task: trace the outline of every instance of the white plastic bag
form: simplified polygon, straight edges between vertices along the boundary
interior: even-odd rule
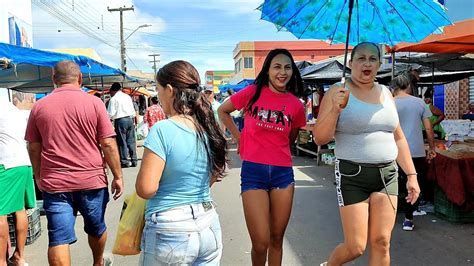
[[[143,120],[142,122],[140,122],[137,128],[137,139],[141,140],[142,139],[146,138],[146,135],[147,137],[149,131],[147,123],[146,124]]]

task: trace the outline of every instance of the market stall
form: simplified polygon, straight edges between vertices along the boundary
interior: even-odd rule
[[[437,157],[429,164],[427,178],[435,182],[436,186],[434,202],[436,213],[449,221],[458,222],[474,222],[474,122],[467,120],[449,120],[441,122],[447,134],[447,141],[438,141],[436,146]]]

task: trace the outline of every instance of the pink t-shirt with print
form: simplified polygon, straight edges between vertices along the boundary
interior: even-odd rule
[[[306,119],[303,105],[297,97],[289,93],[277,93],[272,91],[268,86],[264,86],[259,98],[253,105],[251,112],[246,112],[244,118],[244,127],[241,133],[240,146],[240,154],[242,160],[269,165],[291,167],[292,163],[289,141],[289,136],[292,129],[299,128],[306,125]],[[236,109],[245,109],[247,105],[256,91],[256,85],[251,85],[233,95],[230,99]]]

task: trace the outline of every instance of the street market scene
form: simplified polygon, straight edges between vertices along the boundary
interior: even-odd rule
[[[0,0],[0,223],[0,266],[9,265],[380,265],[474,265],[474,0],[244,0],[200,1],[82,0]]]

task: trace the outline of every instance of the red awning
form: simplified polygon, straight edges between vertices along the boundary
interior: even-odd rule
[[[400,43],[391,48],[387,48],[389,52],[416,52],[439,53],[474,53],[474,18],[469,20],[467,20],[456,22],[455,24],[444,27],[443,33],[430,35],[420,42],[416,43]]]

